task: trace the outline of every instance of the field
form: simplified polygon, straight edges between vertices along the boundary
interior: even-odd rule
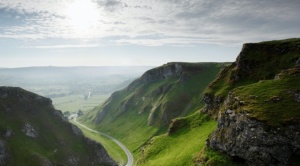
[[[84,112],[85,111],[92,109],[97,106],[103,103],[110,95],[111,94],[105,94],[101,95],[91,95],[91,97],[86,99],[84,95],[72,95],[61,97],[52,98],[53,104],[55,108],[62,111],[62,112],[77,113],[79,109],[80,110]]]
[[[113,66],[109,67],[37,67],[15,68],[0,68],[0,86],[5,86],[20,87],[24,89],[52,99],[55,108],[64,112],[74,113],[80,110],[84,112],[97,106],[104,102],[112,93],[125,87],[132,81],[138,77],[144,72],[150,68],[144,66],[140,67],[136,66],[135,67],[125,66]]]

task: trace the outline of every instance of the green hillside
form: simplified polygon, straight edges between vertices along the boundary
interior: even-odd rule
[[[147,145],[142,148],[141,155],[137,162],[137,165],[154,165],[152,166],[161,165],[193,165],[193,159],[205,145],[205,141],[210,133],[216,128],[216,121],[211,120],[207,115],[196,113],[186,118],[180,118],[173,120],[173,121],[167,134],[162,135],[153,137],[148,143]]]
[[[289,39],[284,40],[245,44],[236,61],[231,64],[224,65],[223,69],[216,75],[222,64],[194,64],[172,63],[150,70],[123,90],[115,93],[102,105],[82,117],[81,121],[91,126],[115,136],[123,142],[135,153],[136,165],[161,165],[165,166],[182,165],[207,165],[211,166],[226,165],[299,165],[300,101],[300,39]],[[187,65],[179,68],[178,64]]]
[[[107,154],[104,148],[100,145],[84,137],[81,132],[77,127],[72,125],[62,116],[61,112],[54,109],[51,100],[37,95],[19,88],[5,87],[0,87],[0,165],[14,166],[19,165],[25,166],[58,165],[117,165]]]
[[[122,142],[137,156],[140,152],[140,148],[152,137],[159,134],[167,131],[169,125],[175,117],[183,117],[192,114],[204,105],[201,101],[202,93],[207,86],[216,76],[223,64],[217,63],[169,63],[165,65],[148,71],[139,78],[130,84],[126,89],[113,93],[111,97],[102,105],[89,112],[79,119],[82,122],[96,128],[98,130],[109,134],[115,137]]]

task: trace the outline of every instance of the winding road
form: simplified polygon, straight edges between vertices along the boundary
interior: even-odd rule
[[[132,166],[134,161],[132,153],[127,149],[125,145],[124,145],[119,141],[113,137],[104,133],[100,132],[97,131],[87,127],[88,126],[86,126],[82,124],[77,121],[77,117],[75,117],[74,120],[75,123],[88,130],[95,133],[99,134],[108,138],[115,142],[118,146],[122,148],[125,153],[126,153],[127,157],[128,161],[127,159],[127,164],[124,166]]]

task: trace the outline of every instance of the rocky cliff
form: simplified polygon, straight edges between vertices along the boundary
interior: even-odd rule
[[[84,137],[79,129],[75,126],[71,124],[65,119],[60,111],[54,109],[51,100],[24,90],[20,88],[6,87],[0,87],[0,165],[31,165],[43,165],[47,166],[58,165],[117,165],[108,155],[104,148],[99,144]]]
[[[175,62],[170,62],[172,63],[163,64],[165,65],[155,68],[154,68],[144,73],[141,77],[130,84],[127,88],[129,90],[136,87],[137,86],[149,82],[162,80],[170,78],[174,78],[176,77],[183,81],[184,80],[190,78],[188,77],[194,73],[201,72],[202,69],[203,71],[203,66],[196,64],[189,63]]]
[[[138,114],[148,114],[147,124],[155,126],[168,126],[172,119],[176,117],[183,116],[189,112],[191,108],[195,107],[198,104],[190,101],[195,99],[195,97],[201,95],[202,89],[198,90],[192,89],[197,87],[202,88],[209,82],[206,80],[214,77],[209,76],[209,78],[202,78],[202,80],[197,80],[201,75],[205,75],[209,68],[218,68],[218,64],[201,63],[197,64],[189,63],[177,63],[169,63],[159,67],[150,70],[144,73],[141,77],[134,81],[125,89],[119,92],[115,92],[103,106],[95,120],[96,123],[100,123],[110,110],[111,112],[113,106],[116,111],[115,116],[120,116],[127,111],[136,110]],[[120,99],[120,95],[125,97],[118,103],[115,102]],[[217,70],[214,70],[211,71],[213,76]],[[188,84],[193,87],[184,86]],[[181,90],[177,94],[177,89]],[[196,91],[201,93],[195,93]]]
[[[225,99],[229,91],[236,87],[247,85],[257,82],[261,80],[265,80],[274,79],[276,75],[283,70],[295,67],[296,62],[299,61],[300,44],[299,39],[289,39],[285,40],[275,41],[256,43],[248,43],[244,44],[242,49],[235,62],[225,68],[221,71],[217,77],[209,86],[205,92],[203,99],[206,104],[204,111],[212,114],[217,115],[217,111],[221,104]]]
[[[218,122],[218,127],[211,135],[207,142],[208,146],[214,149],[227,153],[235,159],[248,165],[299,165],[300,149],[300,104],[298,99],[299,93],[300,72],[298,62],[300,58],[300,39],[289,39],[287,40],[275,41],[252,44],[245,44],[240,54],[235,62],[222,71],[215,81],[210,84],[203,99],[206,104],[204,111],[216,117]]]

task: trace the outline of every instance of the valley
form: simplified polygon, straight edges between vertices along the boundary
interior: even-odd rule
[[[59,116],[72,117],[68,120],[80,128],[84,136],[101,143],[111,157],[120,165],[152,166],[197,165],[211,166],[226,165],[230,166],[251,165],[299,165],[300,139],[300,92],[300,38],[282,40],[244,44],[242,49],[235,62],[229,63],[204,62],[200,63],[172,62],[154,68],[150,67],[141,67],[116,69],[103,75],[99,74],[100,68],[93,75],[91,71],[85,68],[69,68],[67,74],[58,78],[58,73],[47,74],[51,81],[46,80],[45,75],[25,78],[23,71],[14,72],[7,69],[0,69],[0,76],[1,84],[12,86],[23,86],[36,92],[52,98],[54,108],[63,111]],[[3,90],[2,100],[3,116],[10,113],[15,109],[10,102],[21,100],[21,105],[31,114],[32,110],[45,107],[38,105],[33,109],[25,104],[28,98],[14,93],[15,97],[7,99],[10,93]],[[50,162],[64,162],[51,155],[48,149],[44,152],[34,144],[33,150]],[[2,120],[1,125],[1,132],[5,134],[9,130],[17,131],[21,123],[15,126],[6,120]],[[10,143],[8,138],[0,137],[0,148]],[[8,73],[16,74],[20,78],[10,77]],[[0,159],[0,163],[10,161],[5,158]],[[46,73],[53,67],[47,68],[42,71]],[[29,123],[40,125],[33,121]],[[71,136],[65,136],[72,140]],[[22,123],[27,122],[26,118]]]
[[[0,166],[247,166],[300,166],[300,9],[300,0],[181,0],[30,0],[0,0]]]

